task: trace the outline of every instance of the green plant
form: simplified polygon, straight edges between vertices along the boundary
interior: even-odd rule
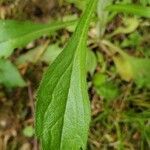
[[[150,18],[150,11],[149,7],[143,7],[138,5],[128,4],[118,4],[114,5],[111,5],[106,8],[107,10],[112,11],[123,12],[137,15],[145,17]]]
[[[136,113],[128,110],[128,112],[120,112],[123,110],[114,110],[110,108],[111,103],[115,101],[120,95],[119,83],[115,85],[114,78],[110,78],[110,73],[107,75],[107,65],[103,57],[102,53],[96,52],[98,64],[96,61],[95,54],[86,47],[88,29],[91,20],[93,16],[96,6],[98,0],[88,1],[87,9],[84,9],[86,1],[78,1],[67,0],[67,2],[73,3],[83,10],[85,10],[79,22],[76,20],[63,22],[59,21],[46,24],[37,24],[27,21],[23,22],[12,20],[0,20],[0,83],[4,84],[7,87],[23,87],[27,85],[22,78],[14,64],[8,59],[16,48],[20,48],[26,45],[30,42],[44,35],[50,36],[55,31],[65,27],[78,24],[70,40],[63,50],[58,46],[58,43],[47,46],[49,43],[44,45],[49,48],[41,48],[40,46],[20,56],[15,62],[17,64],[21,64],[27,61],[28,62],[36,63],[38,59],[43,60],[49,63],[49,59],[51,60],[50,65],[44,75],[38,90],[37,95],[35,119],[35,128],[37,137],[40,139],[44,150],[73,150],[86,149],[86,146],[90,121],[90,107],[87,90],[86,75],[87,69],[93,79],[92,82],[96,92],[104,101],[104,111],[93,120],[92,124],[99,122],[106,127],[110,131],[116,130],[118,141],[118,149],[122,149],[125,147],[124,140],[124,136],[121,130],[120,124],[125,122],[132,123],[130,122],[138,123],[138,128],[142,133],[142,138],[149,142],[149,127],[144,127],[145,123],[148,119],[149,111],[144,111],[138,115],[147,116],[143,119],[139,116],[133,117]],[[126,47],[131,46],[139,47],[139,41],[141,41],[141,36],[138,31],[137,34],[133,33],[140,25],[141,20],[137,16],[146,18],[150,18],[150,9],[144,2],[144,6],[125,4],[132,1],[124,1],[120,4],[113,4],[113,1],[109,1],[99,0],[98,10],[97,8],[98,19],[97,24],[99,33],[94,42],[107,52],[113,61],[116,67],[111,73],[119,74],[121,79],[128,82],[132,81],[136,84],[137,88],[150,88],[150,77],[149,79],[150,62],[150,58],[138,58],[133,56],[129,56],[121,47],[122,46]],[[118,12],[122,12],[122,22],[121,26],[115,28],[113,32],[105,34],[107,28],[107,24],[111,22]],[[127,40],[129,34],[134,36],[129,36],[129,39],[120,44],[118,40],[113,44],[112,38],[121,34],[125,35]],[[136,104],[149,107],[146,102],[139,102],[136,98],[127,96],[128,99]],[[97,63],[102,69],[93,76]],[[33,129],[27,127],[27,134],[25,129],[24,131],[27,136],[34,136],[28,132],[30,129],[33,133]],[[109,116],[114,117],[115,121],[111,118],[111,124],[109,120]],[[126,15],[130,13],[130,17]],[[145,131],[141,131],[143,127]],[[11,72],[12,76],[9,75]],[[136,39],[138,37],[138,42]]]
[[[52,23],[46,24],[39,24],[33,23],[29,21],[24,22],[20,21],[9,20],[3,21],[5,20],[0,20],[0,30],[1,28],[0,37],[0,50],[1,48],[0,54],[0,58],[6,58],[10,56],[15,48],[22,47],[29,43],[29,42],[38,38],[45,34],[48,35],[49,35],[55,31],[69,25],[71,25],[75,23],[75,21],[64,22],[64,23],[61,21],[57,21]]]
[[[39,88],[37,95],[36,112],[36,132],[38,136],[42,142],[43,149],[47,150],[52,149],[61,149],[59,150],[71,149],[76,150],[81,149],[85,149],[87,140],[89,124],[90,120],[90,107],[88,99],[86,83],[86,69],[85,65],[86,61],[86,45],[87,35],[89,24],[96,6],[97,0],[93,0],[95,1],[90,1],[72,37],[62,52],[48,69],[44,76]]]

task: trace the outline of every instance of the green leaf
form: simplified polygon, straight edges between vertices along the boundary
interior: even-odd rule
[[[87,55],[86,64],[86,68],[87,72],[89,72],[92,76],[96,68],[97,64],[97,60],[95,55],[94,52],[89,49],[87,49]]]
[[[104,35],[108,21],[109,15],[109,13],[105,8],[112,3],[112,0],[99,0],[97,9],[98,19],[98,26],[99,36],[102,37]]]
[[[14,49],[20,47],[24,46],[33,40],[34,40],[37,38],[38,38],[44,34],[48,34],[53,32],[66,26],[74,24],[77,21],[61,22],[59,21],[48,24],[38,24],[31,22],[27,21],[23,22],[22,21],[6,20],[0,20],[0,58],[3,57],[7,57],[11,55]]]
[[[140,0],[140,2],[143,6],[150,5],[150,0]]]
[[[42,146],[44,150],[68,150],[72,149],[74,150],[85,149],[88,135],[89,124],[90,120],[90,106],[88,98],[87,90],[86,77],[86,45],[87,35],[89,24],[96,6],[97,0],[92,1],[90,0],[86,9],[72,37],[64,49],[57,58],[48,69],[43,78],[41,83],[37,94],[36,113],[36,133],[42,142]]]
[[[125,48],[123,47],[135,47],[133,48],[137,47],[136,48],[141,44],[142,38],[139,32],[134,32],[127,37],[129,38],[126,38],[126,39],[122,41],[121,46],[121,47]]]
[[[59,47],[58,44],[52,44],[54,45],[50,45],[42,56],[41,59],[41,60],[45,62],[52,63],[62,51],[62,48]]]
[[[131,56],[130,56],[122,50],[114,45],[107,41],[103,41],[104,44],[108,46],[113,53],[116,53],[113,57],[114,62],[116,66],[118,72],[122,78],[123,80],[127,81],[134,80],[136,84],[140,87],[145,87],[150,88],[150,75],[149,77],[150,71],[150,59],[148,58],[139,58]]]
[[[129,60],[128,57],[127,57],[123,55],[118,54],[118,55],[113,57],[113,59],[115,63],[117,70],[123,80],[128,81],[132,80],[134,75],[133,74],[133,69]]]
[[[118,85],[115,85],[112,81],[108,81],[108,77],[104,74],[100,73],[96,73],[93,78],[93,83],[97,93],[101,96],[105,98],[107,100],[111,100],[115,98],[119,95],[119,90],[117,86]]]
[[[140,87],[142,87],[147,86],[145,87],[150,88],[150,59],[146,58],[138,58],[130,57],[130,59],[129,59],[133,69],[133,73],[136,84]]]
[[[82,10],[84,10],[87,3],[87,0],[64,0],[67,2],[75,4],[76,7]]]
[[[118,4],[114,5],[111,5],[106,8],[106,10],[111,11],[121,12],[126,13],[137,15],[143,17],[150,18],[150,7],[144,7],[140,5],[128,4]]]
[[[66,15],[61,19],[66,22],[66,21],[77,20],[78,19],[78,15],[76,14],[72,14],[70,15]],[[77,25],[77,22],[73,24],[65,28],[70,32],[74,32]]]
[[[22,78],[16,67],[8,60],[6,60],[0,59],[0,83],[5,85],[7,87],[22,87],[26,85],[26,84]]]
[[[116,87],[115,83],[111,82],[106,82],[106,83],[98,87],[96,87],[96,90],[99,95],[103,97],[107,100],[109,100],[109,101],[114,99],[117,98],[118,94],[119,96],[119,91],[117,85]]]
[[[62,50],[63,49],[59,47],[58,44],[51,44],[53,45],[49,45],[47,49],[46,47],[46,51],[45,49],[43,50],[44,45],[42,45],[31,50],[26,53],[21,55],[17,58],[15,63],[18,65],[23,64],[30,63],[28,62],[32,63],[36,63],[37,60],[38,60],[48,63],[52,63],[60,53]],[[40,55],[42,49],[42,51],[45,51]],[[37,59],[35,59],[36,57]]]
[[[48,48],[46,48],[42,54],[41,53],[41,49],[43,52],[43,49],[44,45],[37,47],[31,50],[26,53],[21,55],[16,59],[15,63],[18,65],[29,63],[33,63],[33,64],[37,62],[37,60],[42,61],[46,63],[51,64],[57,57],[62,51],[62,48],[59,47],[58,44],[51,44],[53,45],[49,45]],[[96,68],[97,64],[96,56],[95,56],[94,52],[89,49],[87,49],[87,55],[86,64],[86,68],[87,72],[88,72],[92,75],[94,72]],[[41,55],[40,56],[39,55],[40,53]]]
[[[32,137],[34,134],[34,128],[31,126],[26,126],[23,130],[23,132],[24,136],[28,137]]]
[[[94,86],[98,87],[99,86],[104,85],[102,84],[106,83],[107,77],[105,74],[100,73],[96,73],[93,78],[93,82]]]
[[[123,18],[123,26],[117,28],[114,32],[110,34],[110,37],[115,35],[123,33],[123,34],[127,34],[131,33],[137,29],[139,25],[139,23],[140,23],[138,19],[134,17],[130,18]]]

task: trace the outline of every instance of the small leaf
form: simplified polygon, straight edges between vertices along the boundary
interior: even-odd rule
[[[23,130],[23,132],[24,136],[28,137],[32,137],[34,134],[34,128],[31,126],[26,126]]]
[[[93,78],[93,84],[97,87],[103,85],[106,81],[107,80],[107,76],[104,74],[100,73],[96,73]]]
[[[96,68],[97,64],[97,60],[95,55],[94,52],[89,49],[87,49],[87,54],[86,65],[86,69],[92,76]]]
[[[22,87],[26,85],[26,84],[22,78],[16,67],[8,60],[6,60],[0,59],[0,83],[5,85],[7,87]]]
[[[119,91],[117,86],[112,82],[106,82],[106,83],[96,88],[97,89],[97,93],[101,96],[105,98],[107,100],[112,100],[116,98],[119,94]]]
[[[136,30],[139,25],[139,20],[138,19],[134,17],[135,18],[124,18],[123,21],[123,26],[122,27],[118,27],[114,32],[109,35],[112,36],[123,33],[123,34],[127,34],[131,33]]]
[[[136,84],[140,87],[144,87],[145,86],[149,88],[150,88],[150,59],[146,58],[136,58],[130,57],[130,61],[133,68],[133,73]]]
[[[77,20],[78,19],[78,15],[76,14],[72,14],[74,15],[66,15],[62,18],[64,22],[65,21],[66,23],[66,21]],[[73,24],[65,28],[70,32],[74,32],[77,25],[77,22]]]
[[[6,20],[0,20],[0,58],[3,57],[7,57],[11,55],[14,49],[20,47],[24,46],[33,40],[34,40],[37,38],[38,38],[44,34],[48,34],[53,32],[66,26],[71,25],[75,23],[75,21],[63,22],[61,22],[59,21],[48,24],[38,24],[31,22],[27,21],[23,22],[22,21]]]
[[[45,49],[44,52],[40,57],[38,60],[48,63],[52,63],[60,53],[62,51],[62,47],[61,49],[57,44],[51,44],[53,45],[49,45],[47,49],[46,47],[46,51]],[[38,56],[38,52],[39,53],[42,48],[43,50],[43,45],[40,46],[35,48],[31,50],[26,53],[21,55],[17,58],[15,63],[18,65],[23,64],[30,63],[28,62],[32,63],[36,63],[35,58],[39,57]]]
[[[137,15],[143,17],[150,18],[150,7],[144,7],[140,5],[128,4],[114,4],[116,5],[111,5],[106,8],[106,10],[111,11],[121,12],[126,13]]]
[[[127,60],[129,59],[121,55],[117,55],[119,56],[114,56],[113,59],[117,68],[118,73],[121,75],[122,79],[126,80],[124,81],[129,81],[133,79],[133,72],[131,64],[129,60]]]
[[[121,44],[121,45],[123,48],[126,47],[138,47],[141,43],[142,39],[141,35],[137,32],[134,32],[127,37],[129,38],[124,39]]]
[[[98,26],[99,36],[102,37],[104,35],[108,21],[109,15],[109,13],[105,8],[112,3],[112,0],[99,0],[97,9],[98,19]]]
[[[44,150],[67,150],[74,149],[72,150],[86,149],[86,145],[88,134],[89,125],[90,119],[90,106],[88,98],[87,90],[86,77],[86,52],[87,50],[86,45],[87,35],[89,24],[96,6],[97,0],[90,0],[86,9],[72,37],[64,49],[48,69],[43,78],[41,83],[37,94],[36,113],[36,133],[42,142],[42,146]]]
[[[41,59],[43,61],[48,63],[52,63],[62,51],[62,47],[61,49],[57,44],[52,44],[54,45],[50,45],[42,56]]]
[[[140,87],[144,87],[150,88],[150,75],[149,77],[150,71],[150,59],[148,58],[138,58],[131,56],[130,56],[122,50],[111,43],[107,41],[103,41],[104,44],[108,46],[110,50],[114,53],[117,53],[113,57],[114,62],[117,68],[117,70],[121,77],[126,81],[134,80],[136,84]]]
[[[97,93],[102,97],[103,97],[107,100],[111,100],[115,98],[119,95],[119,90],[117,86],[112,82],[114,81],[108,81],[108,77],[104,74],[100,73],[96,73],[93,78],[93,83]]]

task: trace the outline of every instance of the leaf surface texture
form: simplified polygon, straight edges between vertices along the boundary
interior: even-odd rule
[[[33,40],[37,39],[38,38],[44,34],[49,34],[53,32],[69,25],[71,25],[75,23],[75,21],[62,22],[58,21],[52,23],[44,24],[39,24],[28,21],[24,21],[6,20],[0,20],[0,58],[5,57],[5,58],[11,55],[14,49],[20,47],[24,46]]]
[[[85,149],[87,140],[90,118],[90,108],[87,91],[86,78],[86,47],[87,35],[89,24],[96,6],[97,0],[89,1],[89,2],[87,7],[77,26],[76,30],[68,43],[64,49],[48,69],[45,74],[41,83],[37,94],[36,113],[36,132],[38,136],[41,140],[43,149],[46,150],[76,150]]]

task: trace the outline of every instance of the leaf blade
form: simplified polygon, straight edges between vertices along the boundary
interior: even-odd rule
[[[117,71],[120,75],[123,80],[128,81],[134,80],[137,85],[141,88],[142,87],[150,88],[150,79],[149,75],[150,71],[150,59],[148,58],[140,58],[128,55],[128,54],[118,47],[108,41],[103,40],[103,43],[108,46],[109,49],[111,50],[112,54],[118,54],[113,56],[113,60],[116,66],[117,70]]]
[[[106,8],[106,10],[111,11],[115,11],[119,12],[128,13],[136,15],[143,17],[150,18],[150,7],[144,7],[140,5],[128,4],[114,4],[116,5],[111,5]]]
[[[7,87],[24,87],[26,84],[24,80],[22,78],[16,67],[8,60],[2,59],[0,59],[0,83],[6,86]]]
[[[0,20],[0,58],[5,57],[5,58],[11,55],[14,49],[20,47],[21,47],[36,39],[37,38],[38,38],[44,34],[46,34],[51,33],[64,27],[67,26],[74,24],[77,21],[73,21],[63,22],[58,21],[48,24],[38,24],[27,21],[23,22],[22,21],[8,20]]]
[[[57,150],[72,149],[77,150],[81,148],[85,150],[87,138],[90,119],[90,105],[89,105],[86,82],[86,70],[85,66],[86,58],[86,42],[88,29],[91,18],[97,2],[97,0],[93,0],[95,1],[90,1],[84,14],[81,19],[75,32],[65,48],[48,69],[44,76],[37,94],[36,115],[36,133],[41,139],[44,150],[52,149]]]

